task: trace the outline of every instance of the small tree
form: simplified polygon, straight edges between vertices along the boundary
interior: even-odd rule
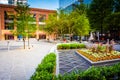
[[[29,39],[30,33],[34,32],[36,29],[37,28],[32,26],[33,19],[30,15],[30,12],[29,5],[25,4],[21,4],[19,3],[15,9],[16,13],[15,18],[14,24],[15,22],[16,30],[14,32],[15,35],[21,35],[23,38],[24,48],[25,50],[25,38],[28,37],[28,48],[29,46]]]
[[[75,34],[82,36],[88,35],[90,30],[90,28],[89,21],[85,14],[81,14],[83,15],[79,15],[77,19],[75,21]],[[80,37],[80,41],[81,43],[81,39]]]
[[[47,32],[48,35],[55,34],[57,34],[58,30],[57,19],[57,14],[56,13],[54,14],[50,14],[47,20],[46,21],[46,26],[42,29],[46,32]]]
[[[69,24],[72,23],[71,27],[72,29],[71,30],[72,30],[72,33],[73,33],[80,36],[85,36],[86,35],[89,34],[89,30],[90,30],[90,24],[89,24],[89,21],[87,17],[86,11],[87,11],[87,6],[83,3],[83,0],[80,0],[81,3],[80,5],[74,5],[74,9],[73,12],[70,14],[71,17],[70,17],[70,20],[73,20]],[[81,37],[80,38],[81,38]],[[81,39],[80,40],[81,40]]]
[[[68,33],[68,26],[67,28],[68,22],[68,14],[65,14],[63,10],[59,10],[58,19],[58,24],[57,22],[58,26],[58,32],[59,30],[58,34],[60,34],[61,38],[62,41],[64,37],[65,36],[63,35]]]

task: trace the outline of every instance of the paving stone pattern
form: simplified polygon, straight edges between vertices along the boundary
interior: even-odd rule
[[[82,58],[78,55],[76,54],[74,50],[69,50],[71,51],[58,52],[59,58],[59,73],[62,74],[69,73],[73,71],[78,72],[80,69],[82,71],[88,69],[90,66],[90,64],[88,63]]]
[[[44,57],[45,56],[50,52],[52,52],[51,47],[52,49],[55,45],[56,44],[45,42],[47,41],[42,40],[38,41],[35,39],[30,39],[30,49],[28,49],[27,45],[25,50],[24,48],[23,50],[23,42],[21,41],[10,41],[10,49],[8,52],[7,47],[7,42],[5,41],[0,41],[0,80],[30,80],[30,78],[34,73],[37,67],[40,63]],[[33,44],[33,48],[32,46]],[[2,49],[3,48],[5,49]]]

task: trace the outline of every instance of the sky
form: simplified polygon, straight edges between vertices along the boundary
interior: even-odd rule
[[[7,4],[9,2],[6,0],[0,0],[0,3]]]
[[[28,0],[28,5],[29,3],[30,7],[36,8],[47,9],[53,10],[57,10],[59,6],[59,4],[58,0]]]

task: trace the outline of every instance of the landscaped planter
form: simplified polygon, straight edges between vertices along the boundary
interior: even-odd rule
[[[84,45],[86,44],[78,43],[62,43],[57,45],[57,50],[61,50],[72,49],[79,49],[87,47]]]
[[[116,52],[115,50],[115,54],[111,53],[106,53],[108,54],[102,53],[93,53],[91,52],[90,54],[89,50],[85,49],[83,50],[78,50],[75,52],[79,55],[92,65],[96,66],[109,65],[110,65],[120,62],[120,52]]]

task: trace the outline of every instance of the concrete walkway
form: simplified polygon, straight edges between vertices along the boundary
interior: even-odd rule
[[[52,47],[56,45],[55,44],[46,42],[44,41],[39,41],[39,42],[35,40],[31,40],[32,45],[31,43],[30,47],[31,45],[31,49],[27,49],[25,50],[21,47],[23,47],[22,43],[23,45],[22,41],[11,41],[10,44],[10,50],[8,51],[6,46],[6,42],[4,41],[0,41],[0,48],[2,48],[2,45],[4,49],[0,49],[0,80],[29,80],[32,74],[34,73],[35,69],[37,66],[41,61],[44,57],[44,56],[50,52]]]

